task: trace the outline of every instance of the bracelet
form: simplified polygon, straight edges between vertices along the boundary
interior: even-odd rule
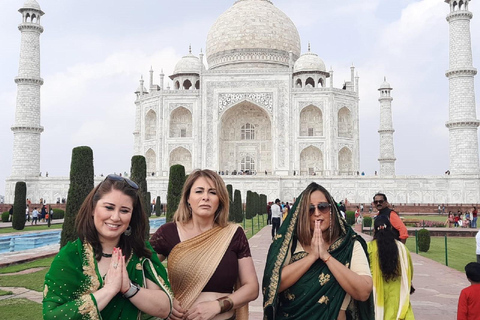
[[[140,290],[140,288],[136,283],[130,282],[130,287],[123,295],[124,298],[129,299],[136,295]]]
[[[217,299],[215,299],[219,302],[220,308],[220,314],[225,313],[233,309],[233,301],[228,296],[224,296]]]
[[[324,262],[325,263],[329,262],[327,261],[333,256],[329,255],[329,257],[327,259],[323,260]]]

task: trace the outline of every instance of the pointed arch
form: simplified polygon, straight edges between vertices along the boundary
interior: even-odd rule
[[[192,116],[191,111],[184,107],[178,107],[171,112],[170,117],[170,137],[178,137],[182,138],[187,137],[192,137]]]
[[[177,81],[175,81],[174,87],[176,90],[180,89],[180,83],[177,79]]]
[[[313,105],[310,105],[304,108],[303,108],[300,114],[300,126],[299,124],[300,132],[300,136],[323,136],[323,127],[324,129],[323,120],[323,115],[321,110],[317,107]]]
[[[303,149],[300,154],[300,175],[306,175],[323,174],[323,168],[324,164],[323,157],[321,150],[314,146],[310,146]]]
[[[200,80],[197,80],[195,83],[195,89],[199,90],[200,88]]]
[[[309,77],[308,77],[305,82],[305,87],[308,87],[310,85],[311,87],[315,87],[315,82],[313,78]]]
[[[295,85],[297,86],[295,87],[302,88],[302,81],[299,77],[296,81]]]
[[[146,162],[147,177],[148,176],[153,175],[156,173],[156,154],[150,147],[145,154]]]
[[[265,110],[252,102],[247,101],[243,101],[226,110],[223,114],[220,120],[219,135],[219,170],[232,172],[234,170],[241,170],[243,160],[247,165],[246,156],[254,160],[254,166],[256,171],[266,171],[271,172],[273,167],[272,162],[272,138],[271,119]]]
[[[180,164],[184,166],[185,168],[185,172],[191,172],[192,170],[192,156],[190,152],[186,149],[182,147],[177,147],[170,153],[169,162],[169,167],[176,164]]]
[[[192,87],[192,84],[190,80],[186,79],[183,83],[183,89],[188,90]]]
[[[324,82],[323,78],[319,78],[318,83],[318,87],[321,88],[319,87],[324,87]]]
[[[156,121],[156,112],[152,110],[149,110],[146,115],[145,118],[145,140],[149,140],[157,138],[156,137],[156,126],[157,128]]]
[[[343,107],[339,110],[338,115],[338,135],[339,137],[348,138],[352,138],[353,136],[353,127],[352,118],[350,110],[346,107]]]
[[[342,175],[348,175],[352,173],[353,171],[353,159],[352,152],[348,147],[344,147],[339,151],[338,156],[338,162],[339,174]]]

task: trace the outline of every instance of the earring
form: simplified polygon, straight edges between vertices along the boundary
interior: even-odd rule
[[[332,233],[332,211],[330,211],[330,215],[329,230],[329,241],[331,245]]]
[[[132,232],[131,231],[131,226],[129,225],[125,231],[125,233],[124,231],[125,236],[130,236]]]

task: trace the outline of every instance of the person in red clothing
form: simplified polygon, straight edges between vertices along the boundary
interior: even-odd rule
[[[373,198],[373,203],[376,207],[378,211],[378,215],[384,215],[388,217],[393,228],[395,235],[396,239],[400,241],[405,244],[408,237],[408,233],[407,229],[404,224],[397,212],[393,211],[388,207],[389,205],[386,195],[382,193],[377,193]]]
[[[470,286],[465,288],[461,291],[458,303],[457,320],[480,320],[480,263],[472,262],[465,266],[466,275],[468,280],[471,284]]]

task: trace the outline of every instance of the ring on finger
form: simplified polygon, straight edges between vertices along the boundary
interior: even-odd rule
[[[118,265],[119,264],[114,263],[116,264],[113,264],[113,268],[116,269]]]

